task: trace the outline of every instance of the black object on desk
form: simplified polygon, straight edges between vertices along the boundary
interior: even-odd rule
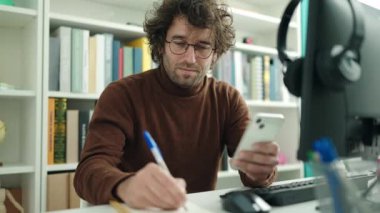
[[[280,185],[271,186],[267,188],[256,188],[245,191],[247,193],[254,193],[258,195],[271,205],[276,206],[281,206],[294,204],[308,201],[317,199],[316,198],[314,190],[316,186],[316,182],[316,179],[306,180],[298,181],[286,184]]]
[[[230,192],[220,196],[222,198],[223,208],[228,211],[230,212],[239,213],[266,213],[270,211],[271,207],[261,198],[253,193],[246,193],[239,191],[233,191],[231,192]]]
[[[325,184],[326,183],[322,183],[320,179],[306,179],[279,185],[275,185],[265,188],[255,188],[246,190],[232,191],[237,194],[241,194],[247,197],[253,194],[259,196],[269,204],[273,206],[282,206],[294,204],[313,200],[317,199],[315,192],[315,188]],[[351,183],[356,185],[359,190],[366,189],[368,180],[372,178],[374,174],[357,174],[359,175],[354,175],[348,178]],[[229,210],[225,208],[225,204],[224,204],[227,200],[223,199],[224,194],[222,197],[223,206],[228,212]],[[226,193],[228,194],[232,192]]]

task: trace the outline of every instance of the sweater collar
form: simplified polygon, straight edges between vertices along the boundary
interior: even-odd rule
[[[193,96],[199,93],[204,90],[205,90],[207,81],[207,76],[205,76],[203,81],[198,85],[190,88],[183,88],[174,83],[169,77],[166,72],[164,67],[163,66],[159,66],[155,73],[156,73],[156,78],[158,82],[163,89],[163,90],[169,94],[176,96],[184,97],[188,97]]]

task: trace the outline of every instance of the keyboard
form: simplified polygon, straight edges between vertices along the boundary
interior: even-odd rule
[[[273,206],[281,206],[304,202],[316,199],[314,192],[317,183],[315,179],[311,179],[307,180],[304,180],[293,182],[286,184],[276,185],[265,188],[256,188],[243,191],[241,193],[249,193],[247,194],[253,193],[259,196],[263,199],[269,204]]]
[[[320,180],[316,179],[312,179],[308,178],[310,179],[306,179],[288,183],[286,184],[275,185],[265,188],[254,188],[246,190],[241,190],[240,192],[245,195],[248,196],[253,193],[259,196],[269,204],[273,206],[284,206],[313,200],[317,199],[314,191],[316,187],[323,185]],[[358,189],[366,189],[368,180],[372,178],[372,175],[359,175],[348,178],[351,181],[356,185]]]

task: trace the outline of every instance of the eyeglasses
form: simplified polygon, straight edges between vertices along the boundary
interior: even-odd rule
[[[212,45],[200,43],[192,44],[191,44],[181,39],[173,39],[170,41],[164,40],[169,44],[169,48],[173,54],[177,55],[181,55],[183,54],[188,50],[189,46],[193,46],[194,48],[195,56],[202,59],[207,59],[215,49],[210,46]]]

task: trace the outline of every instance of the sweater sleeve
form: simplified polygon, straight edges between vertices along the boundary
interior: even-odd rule
[[[232,157],[242,137],[244,132],[248,125],[250,121],[248,108],[242,96],[236,91],[232,90],[229,101],[228,102],[230,106],[229,115],[227,121],[226,131],[225,136],[225,141],[227,148],[228,156]],[[263,181],[254,181],[247,177],[243,172],[239,171],[241,181],[245,186],[254,187],[265,187],[271,184],[275,179],[277,175],[277,170],[274,170],[271,175],[269,175],[267,179]]]
[[[248,177],[247,178],[246,174],[240,171],[239,171],[241,182],[242,180],[243,185],[250,187],[266,187],[272,184],[276,178],[277,176],[277,170],[274,170],[268,177],[266,180],[260,181],[254,181]]]
[[[86,142],[81,154],[81,159],[77,168],[74,181],[74,186],[79,196],[92,204],[103,204],[107,203],[112,199],[117,199],[113,194],[115,186],[125,179],[134,174],[123,172],[120,168],[126,137],[126,129],[132,129],[131,119],[128,115],[125,103],[120,103],[120,100],[127,100],[126,97],[120,97],[123,95],[122,88],[112,83],[102,94],[96,105],[94,113],[89,126]]]

